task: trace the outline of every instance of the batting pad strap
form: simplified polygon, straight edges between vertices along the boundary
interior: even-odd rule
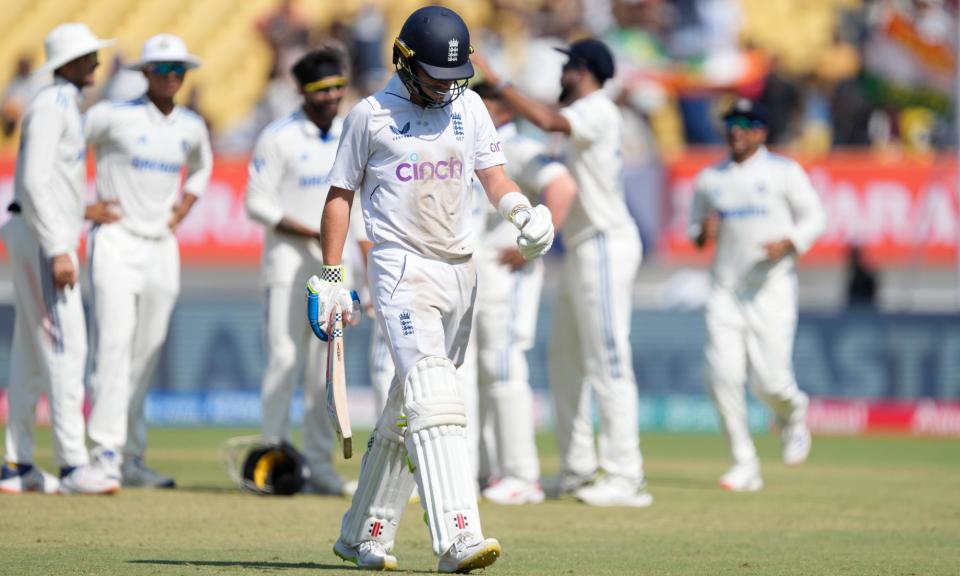
[[[341,265],[333,266],[323,265],[319,275],[320,279],[325,282],[337,284],[343,284],[345,281],[345,274],[344,267]]]
[[[455,367],[449,359],[440,357],[428,357],[420,360],[409,373],[404,384],[404,413],[406,417],[406,425],[408,432],[418,432],[428,428],[445,425],[466,426],[467,422],[464,403],[457,380]]]
[[[530,203],[526,196],[519,192],[514,191],[506,194],[500,199],[498,206],[499,213],[508,221],[515,224],[515,217],[518,212],[531,209]]]

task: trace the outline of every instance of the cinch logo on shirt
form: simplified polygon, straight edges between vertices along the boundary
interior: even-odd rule
[[[437,179],[441,180],[462,178],[463,166],[462,161],[454,157],[437,162],[421,161],[418,154],[414,153],[410,155],[408,162],[403,162],[397,165],[395,172],[396,178],[402,182],[408,182],[412,180],[423,181]]]
[[[736,218],[745,218],[766,216],[768,212],[767,209],[761,206],[742,206],[724,210],[719,210],[718,214],[721,219]]]
[[[132,165],[136,170],[161,172],[171,174],[181,172],[181,164],[157,160],[138,157],[133,157],[132,161]]]

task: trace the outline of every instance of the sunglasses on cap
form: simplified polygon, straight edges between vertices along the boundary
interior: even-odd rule
[[[304,92],[311,93],[343,88],[347,85],[347,78],[341,75],[336,75],[323,78],[303,85]]]
[[[182,62],[162,62],[150,64],[147,68],[147,70],[152,73],[159,75],[164,76],[172,72],[178,76],[184,76],[187,70],[186,64]]]
[[[743,116],[733,116],[725,119],[725,125],[727,130],[731,130],[735,127],[745,130],[756,129],[766,126],[763,122]]]

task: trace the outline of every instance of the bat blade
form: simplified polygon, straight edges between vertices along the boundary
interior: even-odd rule
[[[344,458],[349,460],[352,456],[352,435],[347,400],[345,365],[344,358],[343,315],[340,305],[335,305],[331,313],[330,329],[328,343],[326,392],[327,398],[327,409],[331,422],[340,442]]]

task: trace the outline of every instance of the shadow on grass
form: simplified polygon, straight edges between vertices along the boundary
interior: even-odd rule
[[[151,560],[128,560],[127,563],[132,564],[196,567],[231,568],[238,568],[258,570],[274,569],[279,570],[317,570],[341,572],[345,570],[356,571],[368,571],[347,563],[333,564],[328,564],[312,562],[288,562],[266,561],[227,561],[189,560]],[[413,573],[435,573],[430,570],[413,570],[405,569],[404,572]]]

